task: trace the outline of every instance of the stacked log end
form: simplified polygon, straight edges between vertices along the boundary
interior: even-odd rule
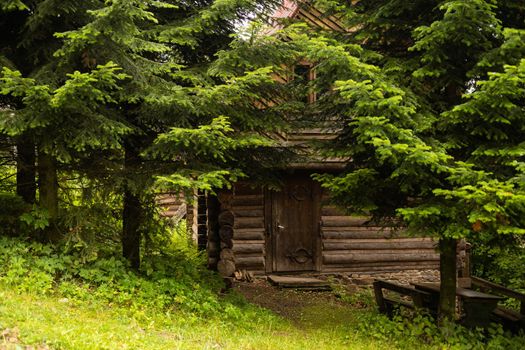
[[[218,218],[219,213],[220,209],[220,205],[216,196],[208,194],[206,198],[207,222],[207,227],[208,237],[206,245],[207,254],[208,258],[208,267],[211,269],[216,270],[219,259],[220,249],[219,227]]]
[[[220,245],[220,249],[219,260],[217,265],[217,269],[220,275],[225,278],[231,278],[234,274],[236,269],[233,249],[233,241],[234,225],[235,219],[232,208],[233,195],[233,191],[223,191],[218,194],[218,199],[220,206],[220,212],[218,216],[219,237]]]

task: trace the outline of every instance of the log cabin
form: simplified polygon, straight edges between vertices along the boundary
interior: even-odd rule
[[[275,190],[255,185],[248,181],[236,183],[230,191],[219,191],[216,197],[202,193],[197,194],[193,205],[188,207],[187,220],[193,236],[201,249],[206,249],[210,268],[217,269],[222,276],[230,277],[237,271],[248,271],[255,274],[297,274],[304,273],[323,274],[353,272],[380,272],[419,269],[438,269],[439,257],[435,248],[436,244],[431,238],[403,236],[402,232],[371,224],[368,217],[347,215],[344,211],[330,204],[329,195],[311,177],[312,173],[335,172],[343,170],[345,159],[311,159],[289,165],[284,171],[280,190]],[[311,6],[287,0],[275,14],[276,18],[300,19],[311,25],[339,31],[345,30],[335,18],[326,16]],[[279,136],[282,143],[289,145],[307,147],[309,141],[336,137],[336,130],[310,128]],[[315,75],[311,71],[306,73],[309,79],[314,79]],[[307,100],[313,100],[316,96],[309,96]]]

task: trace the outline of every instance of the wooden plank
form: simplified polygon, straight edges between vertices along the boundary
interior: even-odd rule
[[[328,16],[316,9],[312,5],[307,8],[303,8],[298,11],[298,16],[306,14],[310,15],[316,23],[321,22],[332,30],[337,31],[343,32],[347,30],[341,23],[338,19],[333,16]]]
[[[316,278],[306,277],[298,277],[284,276],[270,275],[268,277],[268,281],[277,286],[285,288],[314,288],[312,287],[321,288],[329,288],[330,286],[328,282]]]
[[[473,285],[477,286],[495,293],[499,293],[506,296],[516,299],[520,301],[525,302],[525,294],[519,292],[505,287],[481,278],[472,276],[471,279]]]
[[[329,254],[323,253],[323,264],[344,264],[368,262],[384,262],[395,261],[399,262],[434,261],[439,260],[439,255],[435,253],[409,253],[405,254],[395,253],[356,254],[352,253],[346,254]]]
[[[379,250],[383,249],[388,250],[397,250],[420,249],[434,249],[437,243],[432,241],[423,239],[419,240],[411,240],[405,241],[402,239],[394,239],[390,240],[386,239],[378,239],[376,240],[370,240],[366,242],[356,242],[349,240],[341,242],[325,241],[323,243],[323,249],[328,251],[335,250]]]

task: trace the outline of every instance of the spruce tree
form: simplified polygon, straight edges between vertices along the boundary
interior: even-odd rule
[[[314,63],[318,78],[313,88],[323,93],[311,110],[319,117],[336,121],[341,131],[337,140],[325,146],[329,155],[349,159],[346,170],[340,175],[316,175],[317,179],[332,192],[334,200],[352,212],[366,212],[379,221],[406,227],[413,232],[439,237],[441,257],[440,319],[452,319],[455,313],[456,257],[456,239],[484,230],[488,234],[523,233],[522,126],[520,61],[523,57],[523,29],[525,25],[525,6],[516,1],[392,1],[347,2],[333,1],[313,1],[314,5],[329,14],[334,13],[350,30],[345,33],[333,33],[317,29],[298,30],[287,37],[303,47],[305,59]]]
[[[271,78],[272,69],[264,68],[233,73],[221,71],[217,65],[211,75],[207,72],[217,50],[227,47],[237,22],[273,3],[252,1],[203,1],[192,3],[177,1],[161,1],[150,3],[128,0],[73,2],[62,6],[46,0],[32,2],[18,7],[6,6],[3,10],[18,11],[21,18],[17,34],[23,38],[26,28],[32,28],[29,44],[43,46],[48,50],[33,61],[36,66],[24,72],[15,65],[5,65],[1,82],[2,93],[12,99],[11,109],[3,114],[2,129],[14,137],[30,133],[38,148],[40,203],[54,219],[58,208],[57,169],[66,165],[75,167],[96,156],[112,154],[108,161],[120,164],[112,174],[114,188],[123,194],[123,253],[135,268],[140,264],[140,242],[146,229],[148,201],[152,202],[151,189],[156,176],[163,175],[161,182],[174,188],[222,186],[230,177],[239,174],[231,153],[248,148],[259,154],[257,149],[268,145],[268,141],[254,135],[253,130],[264,128],[276,114],[260,112],[255,103],[257,87],[278,86]],[[216,138],[199,137],[201,129],[213,133],[217,129]],[[9,49],[22,57],[26,55],[13,43]],[[243,132],[243,136],[232,138],[232,133]],[[173,148],[162,151],[159,145]],[[162,132],[168,134],[155,141]],[[9,62],[18,62],[15,56]]]

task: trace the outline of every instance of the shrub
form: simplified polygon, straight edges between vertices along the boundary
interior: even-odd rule
[[[148,308],[165,311],[176,309],[204,315],[216,315],[224,310],[217,296],[222,284],[219,278],[205,269],[201,258],[197,253],[190,254],[188,249],[166,249],[163,254],[145,258],[143,270],[137,273],[129,269],[126,261],[101,250],[88,256],[79,251],[70,251],[66,253],[53,246],[34,242],[30,243],[20,239],[0,237],[0,281],[18,291],[43,294],[56,294],[74,301],[88,301],[125,306],[133,310]]]
[[[30,207],[18,196],[12,193],[0,192],[0,233],[3,235],[7,235],[12,236],[16,235],[20,228],[20,223],[19,219],[22,214],[29,211]]]

